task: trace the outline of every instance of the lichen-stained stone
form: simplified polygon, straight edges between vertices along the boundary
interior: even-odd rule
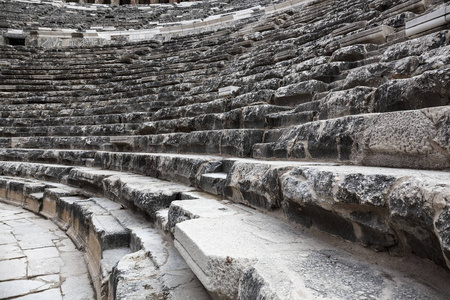
[[[54,181],[59,182],[64,176],[68,175],[72,167],[59,165],[46,164],[19,162],[10,162],[2,161],[0,164],[0,171],[4,174],[8,174],[9,176],[32,177],[45,180]]]
[[[302,82],[279,88],[275,93],[274,102],[277,105],[294,106],[302,103],[311,101],[314,95],[327,90],[327,85],[321,81],[313,80]]]
[[[417,56],[422,54],[433,49],[445,46],[448,42],[449,30],[444,30],[439,32],[403,42],[395,44],[387,48],[384,52],[381,61],[386,62],[397,60],[409,56]]]
[[[266,116],[272,113],[289,110],[290,109],[282,106],[266,105],[260,105],[256,106],[252,106],[243,108],[241,112],[241,116],[242,120],[241,123],[243,128],[251,128],[255,129],[260,128],[265,128],[266,123],[265,122]]]
[[[425,107],[442,106],[450,104],[450,67],[444,67],[440,69],[426,72],[418,76],[412,78],[396,80],[387,82],[379,86],[375,92],[373,104],[373,112],[384,112],[402,110],[420,109]]]
[[[355,87],[355,88],[347,90],[329,93],[321,102],[321,104],[318,109],[319,113],[319,119],[328,119],[350,115],[368,113],[371,109],[372,98],[376,88],[364,87]]]
[[[222,155],[229,155],[241,157],[249,157],[251,154],[253,145],[262,142],[264,130],[260,129],[236,129],[234,130],[226,130],[220,133],[221,134],[217,137],[221,137],[220,142],[220,152],[207,152],[210,153],[219,153]],[[214,141],[218,141],[218,139],[213,136],[209,141],[211,141],[208,145],[214,145]]]
[[[436,210],[441,206],[445,205],[446,199],[450,190],[447,184],[434,184],[434,182],[424,181],[419,178],[411,178],[402,182],[393,189],[388,198],[390,210],[390,221],[395,227],[413,253],[431,260],[440,265],[446,265],[443,255],[447,250],[446,242],[447,236],[447,230],[442,230],[442,219],[445,215],[445,213],[438,215]],[[438,216],[439,218],[436,224],[441,230],[436,230],[434,221]],[[443,246],[444,250],[440,248],[443,241]]]
[[[399,244],[410,249],[419,255],[444,265],[442,251],[446,251],[445,244],[441,245],[439,241],[447,239],[446,228],[443,224],[441,216],[437,224],[442,229],[439,233],[434,229],[433,220],[437,218],[440,212],[435,210],[445,205],[445,195],[448,195],[449,188],[444,174],[436,174],[432,172],[423,171],[412,178],[406,171],[395,169],[383,169],[370,168],[357,170],[353,167],[317,167],[312,168],[304,167],[298,167],[282,175],[280,179],[281,185],[282,203],[285,214],[292,220],[309,227],[313,226],[322,230],[342,237],[347,240],[360,242],[379,250],[385,249]]]
[[[389,63],[383,63],[386,64],[391,70],[389,76],[390,79],[399,79],[412,77],[415,72],[419,66],[420,64],[420,60],[418,56],[408,56],[408,57],[400,59],[396,61]]]
[[[448,120],[449,110],[446,106],[419,110],[392,112],[380,114],[365,114],[313,122],[293,127],[285,131],[281,137],[275,142],[254,146],[253,157],[268,157],[306,159],[310,160],[351,161],[359,164],[377,166],[404,167],[427,169],[444,169],[450,166],[448,147],[449,136],[448,131]],[[300,145],[304,151],[296,152],[296,145]]]
[[[360,86],[377,87],[387,81],[386,77],[389,73],[389,67],[383,64],[375,63],[360,67],[350,70],[343,83],[342,86],[344,89],[348,89]]]
[[[396,112],[373,115],[373,118],[367,120],[366,130],[363,132],[362,137],[358,144],[363,147],[361,156],[358,160],[367,165],[380,165],[396,167],[400,167],[440,169],[444,169],[450,166],[449,142],[448,121],[450,110],[446,106],[426,109],[402,112]]]
[[[334,52],[330,59],[330,61],[357,61],[361,60],[365,58],[367,53],[366,49],[367,45],[351,45],[353,46],[343,47],[339,49]]]
[[[166,180],[174,181],[188,185],[195,186],[198,181],[201,174],[213,171],[220,165],[220,158],[212,156],[185,155],[159,154],[135,153],[100,152],[100,151],[95,154],[95,165],[106,169],[136,173]]]
[[[279,183],[278,179],[280,175],[290,167],[283,168],[275,167],[265,164],[248,164],[244,162],[235,162],[229,173],[224,190],[225,197],[236,202],[246,204],[268,210],[279,208],[281,203]]]
[[[223,131],[217,130],[209,130],[207,131],[199,131],[190,133],[179,140],[178,151],[182,153],[194,153],[213,154],[217,154],[221,153],[220,143],[219,142],[223,137]]]
[[[164,181],[154,178],[148,178],[137,175],[121,175],[111,176],[103,180],[105,193],[107,196],[115,201],[122,203],[126,206],[138,208],[152,220],[156,220],[156,211],[168,207],[173,200],[178,200],[181,192],[191,191],[193,189],[182,185]]]
[[[168,293],[163,288],[160,283],[158,278],[154,276],[159,272],[143,250],[124,256],[115,267],[112,275],[114,282],[114,289],[112,297],[115,299],[128,299],[132,300],[145,299],[165,299]]]

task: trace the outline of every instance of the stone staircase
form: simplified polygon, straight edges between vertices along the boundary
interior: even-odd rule
[[[448,287],[450,250],[448,219],[450,186],[449,34],[448,23],[434,27],[427,23],[437,16],[446,20],[446,1],[351,1],[337,0],[296,3],[274,12],[244,18],[208,31],[187,31],[181,35],[167,33],[149,41],[112,43],[108,45],[47,49],[24,46],[0,46],[0,198],[52,219],[85,251],[85,257],[99,299],[241,299],[448,299],[450,292]],[[417,24],[426,24],[426,30],[414,28],[414,37],[407,34]]]

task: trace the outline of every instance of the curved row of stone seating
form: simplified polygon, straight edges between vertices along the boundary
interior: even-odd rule
[[[171,232],[175,246],[185,261],[177,263],[183,269],[187,264],[210,294],[219,299],[308,299],[321,298],[358,299],[361,295],[370,298],[448,298],[448,272],[408,254],[413,253],[449,270],[450,251],[448,223],[449,167],[449,31],[445,28],[434,29],[415,39],[405,36],[405,21],[417,14],[443,6],[443,1],[411,1],[313,1],[301,8],[238,22],[222,30],[160,37],[162,42],[145,42],[65,49],[59,52],[34,48],[32,55],[20,54],[17,60],[11,50],[1,61],[2,79],[14,86],[29,85],[30,91],[36,87],[33,73],[52,76],[38,79],[50,88],[56,78],[74,90],[41,90],[36,92],[1,91],[3,131],[12,137],[0,137],[0,175],[36,178],[70,186],[82,187],[80,199],[63,199],[37,189],[23,188],[18,194],[34,194],[21,202],[25,205],[42,201],[43,213],[61,223],[84,233],[71,235],[82,245],[86,245],[88,261],[92,259],[91,273],[100,297],[132,299],[129,290],[138,293],[183,292],[182,288],[171,290],[170,275],[160,274],[154,287],[151,279],[160,257],[142,244],[153,241],[161,242],[161,237],[140,236],[145,232],[157,233],[128,211],[139,211],[158,226]],[[115,240],[97,219],[98,215],[128,232],[109,253],[108,242]],[[107,76],[97,80],[85,75],[96,84],[86,90],[77,76],[91,72]],[[115,130],[126,124],[125,112],[143,117],[132,120],[133,136]],[[371,249],[363,249],[318,233],[315,229]],[[49,136],[33,136],[46,125]],[[108,270],[101,278],[111,276],[108,284],[98,279],[102,270]],[[117,128],[104,135],[94,135],[109,128]],[[135,46],[144,51],[141,56],[132,51]],[[138,270],[145,272],[145,283],[135,279],[143,275]],[[69,137],[70,129],[81,135]],[[198,154],[218,154],[222,157],[204,156]],[[110,254],[115,257],[110,265],[107,261]],[[113,84],[107,81],[120,73]],[[17,47],[17,51],[27,51],[28,47]],[[71,220],[58,221],[70,214]],[[145,290],[150,280],[153,289]],[[6,182],[6,188],[18,186]],[[217,203],[215,196],[226,200]],[[235,157],[251,157],[268,161]],[[322,240],[332,240],[332,246]]]
[[[4,20],[3,27],[26,29],[49,28],[73,28],[79,30],[92,29],[96,30],[125,29],[134,29],[152,28],[159,23],[178,23],[188,20],[202,20],[212,15],[228,14],[254,7],[256,3],[246,0],[235,0],[213,1],[206,3],[200,1],[196,2],[190,2],[166,4],[140,5],[126,6],[72,3],[66,3],[59,1],[29,1],[1,0],[0,5],[0,17]],[[264,6],[278,4],[279,0],[267,1],[258,1],[258,5]]]
[[[12,166],[3,164],[2,174],[11,173],[18,177],[0,176],[0,193],[3,200],[18,205],[49,218],[68,234],[80,249],[85,250],[85,258],[97,295],[97,299],[137,299],[141,297],[164,297],[168,299],[210,299],[207,292],[174,248],[173,243],[163,235],[153,225],[137,212],[127,209],[119,202],[113,202],[94,189],[99,187],[91,184],[92,190],[60,184],[68,174],[73,185],[85,184],[82,173],[103,177],[114,176],[111,172],[106,176],[97,170],[80,169],[76,170],[68,166],[28,164]],[[174,190],[174,194],[188,189],[178,185],[167,183],[154,179],[151,184],[156,192],[155,185],[159,184],[159,188],[166,191],[169,187]],[[155,203],[163,200],[163,195],[153,195]],[[23,168],[31,168],[33,173],[23,170]],[[166,207],[162,202],[155,206]],[[31,175],[40,180],[30,179]],[[81,181],[77,181],[77,175]],[[134,182],[138,179],[134,176]]]
[[[404,154],[402,146],[385,145],[381,146],[376,142],[367,146],[367,138],[355,138],[368,124],[372,124],[380,116],[343,117],[350,114],[362,114],[421,108],[448,104],[447,55],[447,30],[386,47],[369,44],[326,50],[323,43],[332,44],[329,36],[343,25],[339,22],[318,34],[325,25],[323,21],[317,21],[291,34],[288,39],[275,42],[268,47],[264,43],[280,31],[275,25],[261,30],[261,37],[248,41],[251,46],[232,56],[240,59],[224,59],[225,66],[206,82],[202,82],[205,75],[201,75],[196,86],[180,88],[183,71],[178,68],[172,79],[150,81],[148,85],[153,97],[144,100],[150,102],[145,109],[152,106],[152,100],[164,102],[157,105],[149,123],[141,125],[136,133],[152,136],[131,137],[132,142],[118,142],[128,149],[147,151],[163,150],[172,152],[197,151],[224,154],[263,157],[310,159],[327,159],[385,166],[432,168],[445,168],[449,165],[445,153],[445,136],[438,138],[444,143],[435,141],[418,146],[407,147],[408,159],[397,159]],[[87,92],[81,99],[89,99],[88,104],[71,99],[69,105],[62,103],[39,105],[32,104],[10,105],[4,109],[25,110],[47,108],[62,109],[65,115],[73,107],[80,109],[76,115],[86,113],[100,114],[103,109],[89,110],[93,106],[102,105],[106,113],[119,112],[129,103],[120,92],[120,88],[100,88],[97,92]],[[24,147],[48,147],[55,144],[63,148],[85,147],[86,141],[90,143],[89,149],[104,149],[101,141],[111,140],[106,136],[99,139],[97,146],[92,144],[92,139],[81,138],[77,139],[58,137],[45,139],[35,138],[20,144]],[[152,49],[147,56],[162,50],[169,53],[163,56],[159,69],[183,62],[184,58],[180,55],[171,59],[170,54],[186,47],[199,37],[195,35],[186,40],[179,38]],[[233,35],[245,29],[245,24],[229,34],[228,39],[204,52],[214,60],[223,49],[233,47]],[[325,137],[309,132],[318,126],[337,123],[352,126],[349,134],[344,133],[347,129],[328,133]],[[183,94],[186,99],[203,90],[210,102],[183,105],[183,101],[172,101]],[[231,94],[231,99],[213,99],[220,94],[220,86],[234,86],[240,88],[236,97]],[[419,122],[418,113],[401,112],[384,117],[388,119],[394,116],[404,118],[408,123],[399,126],[410,127],[410,122]],[[94,93],[110,95],[114,93],[123,105],[112,109],[109,101],[98,101]],[[326,153],[318,153],[315,149],[321,139],[334,148]],[[146,84],[138,80],[125,81],[123,88],[131,90],[130,84],[134,83],[137,90],[141,91]],[[100,134],[118,125],[92,125]],[[39,132],[40,128],[22,127],[23,136]],[[260,129],[266,129],[267,136],[281,136],[279,142],[265,139]],[[280,15],[289,22],[296,19],[301,13],[292,15],[286,14]],[[243,147],[242,138],[252,134],[256,135]],[[212,137],[211,144],[201,147],[204,137]],[[445,112],[439,114],[439,121],[445,123],[448,118]],[[357,7],[344,13],[355,18]],[[44,131],[53,134],[63,127],[55,127]],[[223,150],[231,143],[239,151]],[[318,120],[341,117],[341,120],[322,122]],[[303,45],[303,49],[292,52],[292,46]],[[5,127],[6,134],[11,136],[14,129]],[[416,88],[406,94],[401,92],[412,86]],[[287,127],[312,121],[312,123],[291,128]],[[79,128],[74,128],[73,133],[84,134]],[[177,139],[187,137],[180,147]],[[313,146],[305,147],[305,140],[309,140]],[[342,35],[332,36],[331,41],[336,41]],[[38,101],[51,102],[47,96]],[[218,140],[224,142],[224,147],[216,144]],[[273,128],[288,128],[274,132]],[[231,133],[217,130],[232,129]],[[41,116],[52,116],[45,111]],[[242,136],[238,141],[232,140],[237,136]],[[196,66],[195,60],[191,68],[195,70]],[[215,83],[216,76],[223,77]],[[9,116],[21,116],[10,112]],[[402,138],[406,133],[394,136]],[[315,34],[305,35],[309,30]],[[173,93],[171,89],[184,92]],[[258,130],[249,130],[255,125]],[[208,67],[201,62],[200,67]],[[442,86],[439,91],[434,86]],[[355,128],[352,123],[362,127]],[[277,56],[277,50],[283,54]]]
[[[315,232],[304,233],[269,215],[251,211],[238,204],[229,205],[203,193],[196,192],[195,188],[221,195],[235,202],[267,210],[283,208],[284,215],[306,226],[320,229],[348,240],[402,255],[410,251],[444,265],[444,256],[448,251],[445,224],[448,208],[442,202],[448,190],[448,173],[419,171],[413,176],[407,170],[340,166],[333,164],[316,164],[284,162],[268,162],[207,156],[50,150],[2,149],[1,159],[17,159],[21,162],[0,161],[0,192],[3,198],[49,217],[68,233],[86,252],[86,257],[99,299],[131,299],[141,293],[153,296],[166,293],[168,299],[208,299],[168,241],[151,224],[171,232],[177,249],[188,265],[211,294],[226,299],[246,299],[263,295],[269,299],[297,297],[296,290],[308,299],[320,296],[347,299],[356,293],[374,295],[389,290],[393,298],[402,299],[407,295],[444,300],[448,296],[447,273],[423,261],[411,258],[411,265],[403,260],[367,252],[361,255],[362,249],[351,251],[335,240],[331,244],[314,240]],[[317,290],[314,279],[318,271],[334,279]],[[42,160],[46,158],[53,163],[81,164],[85,167],[23,162],[29,160]],[[352,274],[363,271],[368,281],[363,285]],[[310,199],[299,199],[300,191],[306,189],[311,190]],[[336,203],[324,203],[316,197],[332,197]],[[309,210],[308,217],[298,213],[299,204],[303,210]],[[150,223],[139,217],[140,211]],[[335,268],[323,268],[331,263]],[[170,279],[176,273],[178,280]],[[274,274],[284,274],[283,279]],[[279,257],[280,246],[284,250]],[[94,165],[103,169],[85,166]]]

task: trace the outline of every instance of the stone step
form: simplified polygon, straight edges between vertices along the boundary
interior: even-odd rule
[[[446,235],[442,221],[446,214],[446,208],[429,211],[427,207],[439,207],[437,203],[446,197],[449,179],[447,172],[417,171],[412,179],[410,170],[361,167],[348,167],[329,164],[290,162],[267,162],[244,159],[234,159],[222,164],[228,171],[223,196],[235,202],[262,209],[275,210],[282,208],[285,215],[291,220],[307,227],[313,227],[353,242],[364,244],[380,251],[388,249],[398,255],[410,251],[445,266],[444,254],[449,246],[438,241],[445,241]],[[192,195],[193,190],[153,179],[121,172],[84,168],[76,168],[71,170],[69,177],[86,187],[88,185],[104,186],[105,194],[123,205],[134,205],[142,210],[153,220],[157,219],[158,204],[143,202],[139,199],[156,197],[162,199],[171,198],[162,208],[173,200],[204,198],[196,196],[182,196],[188,194]],[[420,200],[427,204],[419,207],[414,204],[405,207],[404,202],[398,200],[408,197],[413,201],[419,201],[414,197],[404,196],[405,191],[415,190],[417,195],[430,195]],[[13,165],[28,169],[33,168],[33,164],[6,162],[2,162],[3,172],[16,169]],[[51,209],[45,209],[45,198],[51,203],[52,195],[56,195],[54,189],[48,189],[49,196],[44,196],[44,210],[49,216]],[[172,187],[180,195],[173,197],[167,193]],[[422,218],[438,220],[431,224],[419,220]],[[421,231],[421,239],[414,238],[414,232]],[[158,188],[166,193],[160,198]],[[40,177],[39,172],[33,172],[31,176]],[[64,197],[71,196],[67,192],[63,192]],[[365,187],[362,191],[356,185]],[[388,199],[389,205],[382,199]],[[121,160],[123,167],[126,160]],[[335,200],[327,202],[330,197]]]
[[[52,149],[74,149],[97,150],[110,150],[146,152],[187,153],[230,155],[237,157],[249,157],[251,153],[253,144],[262,142],[264,131],[263,129],[230,129],[224,130],[197,131],[189,133],[177,133],[137,136],[119,136],[117,145],[113,145],[115,138],[114,136],[70,136],[50,137],[46,136],[40,137],[26,137],[10,138],[10,146],[17,148]],[[3,143],[8,144],[7,139]]]
[[[281,158],[298,159],[308,161],[328,161],[345,162],[362,165],[433,169],[449,169],[449,157],[447,152],[439,149],[448,149],[448,143],[445,137],[445,129],[449,120],[448,107],[437,107],[418,110],[401,111],[378,114],[364,114],[312,122],[286,129],[283,134],[276,142],[254,145],[252,157],[259,158]],[[436,149],[436,142],[439,146]],[[378,134],[382,133],[382,137]]]
[[[283,112],[271,114],[267,116],[267,122],[269,128],[283,128],[288,127],[294,125],[298,125],[306,123],[313,121],[315,116],[317,112],[315,111],[300,111],[302,112],[286,111],[288,112]]]
[[[72,125],[98,125],[122,123],[139,123],[149,121],[151,118],[151,113],[139,112],[124,114],[111,114],[87,116],[72,116],[48,117],[44,119],[39,118],[37,114],[34,118],[30,117],[21,118],[19,113],[17,114],[18,118],[15,118],[14,115],[9,114],[6,118],[6,112],[4,112],[5,117],[0,119],[0,126],[9,127],[38,126],[61,126],[63,125],[67,126]],[[42,110],[38,112],[42,114]],[[0,116],[4,113],[0,112]]]
[[[140,125],[136,123],[120,123],[118,124],[85,125],[81,126],[76,125],[64,126],[47,126],[13,127],[0,127],[0,137],[17,137],[40,136],[96,136],[121,135],[133,135]]]
[[[397,253],[411,251],[445,266],[443,254],[448,245],[439,243],[446,240],[446,233],[442,226],[446,213],[446,208],[428,211],[429,207],[438,207],[441,200],[447,196],[448,172],[426,171],[415,170],[415,177],[411,177],[409,169],[385,169],[381,168],[341,166],[330,164],[286,161],[272,162],[243,159],[224,159],[219,165],[214,158],[210,163],[213,168],[202,178],[194,186],[200,189],[207,183],[213,183],[213,193],[219,190],[214,184],[225,180],[223,196],[235,202],[266,210],[282,210],[289,219],[308,227],[313,227],[353,242],[364,244],[380,251],[388,249]],[[120,172],[87,168],[76,168],[71,170],[68,182],[76,181],[88,191],[87,186],[95,186],[110,198],[126,206],[131,206],[141,210],[154,222],[158,217],[157,211],[166,207],[174,200],[187,199],[184,195],[193,193],[194,189],[151,178]],[[43,211],[48,215],[53,215],[55,210],[45,204],[54,201],[58,192],[65,197],[71,196],[72,192],[79,193],[79,189],[67,192],[56,189],[47,189],[44,198]],[[162,174],[171,173],[173,169],[170,165],[176,166],[182,158],[188,163],[189,156],[179,157],[162,155],[173,162],[167,161],[158,168],[161,178],[171,178]],[[17,165],[31,169],[40,170],[29,163],[2,162],[2,166]],[[123,164],[124,160],[117,156],[118,161],[131,170],[135,168],[128,158],[127,165]],[[429,195],[420,197],[403,195],[406,190],[414,190],[415,195]],[[413,238],[415,230],[421,231],[421,240]],[[3,167],[3,174],[10,175],[7,171],[14,169]],[[423,223],[420,218],[439,221]],[[185,165],[194,175],[199,173],[194,169]],[[409,198],[408,205],[401,201],[405,197]],[[427,203],[420,206],[413,204],[417,201]],[[34,172],[31,176],[40,177],[39,172]],[[199,160],[194,156],[189,159]],[[363,186],[362,190],[354,187]],[[134,162],[139,165],[139,159]]]
[[[212,130],[228,129],[247,128],[257,129],[258,128],[265,128],[265,121],[267,116],[275,112],[284,111],[289,109],[285,107],[266,104],[262,104],[235,109],[221,113],[211,113],[203,114],[193,117],[149,122],[142,124],[137,132],[140,134],[156,134],[176,132],[186,132]],[[194,112],[186,111],[186,114],[191,115],[197,114]]]
[[[53,212],[41,210],[35,211],[51,219],[59,226],[64,229],[80,248],[85,250],[85,258],[97,295],[97,299],[130,299],[130,288],[141,297],[145,295],[152,298],[156,295],[178,299],[186,299],[183,295],[189,296],[189,299],[210,299],[208,294],[174,247],[172,242],[168,237],[164,237],[158,230],[152,228],[146,220],[117,203],[105,198],[88,198],[76,193],[81,191],[59,184],[41,182],[36,180],[5,177],[1,176],[0,181],[28,182],[27,184],[39,184],[47,188],[44,193],[48,192],[54,197],[47,197],[48,205],[54,207]],[[26,207],[25,200],[27,196],[23,193],[22,198],[19,202],[17,197],[13,197],[15,203]],[[11,195],[13,185],[8,185],[5,190],[5,194]],[[2,202],[6,199],[12,199],[2,197]],[[57,185],[58,189],[51,186]]]
[[[449,294],[447,273],[424,261],[413,259],[409,261],[355,249],[351,250],[343,243],[317,238],[313,232],[301,232],[274,218],[240,206],[222,204],[208,200],[199,199],[172,202],[169,213],[170,225],[174,232],[175,246],[202,283],[214,298],[227,299],[254,299],[258,298],[277,299],[313,299],[322,298],[345,299],[358,299],[362,296],[386,299],[392,297],[399,299],[422,297],[433,299],[446,299]],[[361,276],[366,279],[361,282]]]
[[[204,173],[206,174],[202,174],[200,178],[199,187],[203,190],[207,192],[215,195],[222,196],[227,179],[227,173]]]

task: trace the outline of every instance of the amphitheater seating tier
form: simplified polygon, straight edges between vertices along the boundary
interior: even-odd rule
[[[446,0],[355,1],[335,0],[291,1],[281,3],[226,1],[190,5],[122,6],[48,4],[0,0],[0,11],[8,13],[0,28],[6,39],[15,37],[9,29],[34,30],[38,27],[72,28],[82,35],[91,27],[145,30],[169,21],[166,32],[141,41],[126,40],[125,36],[104,45],[62,47],[0,46],[0,198],[55,220],[84,249],[98,299],[138,299],[142,295],[156,295],[170,299],[306,299],[324,298],[355,299],[362,297],[381,299],[447,299],[450,253],[449,211],[450,127],[450,33]],[[262,5],[247,17],[196,30],[182,27],[181,21],[213,15],[235,16],[253,5]],[[27,5],[37,17],[33,22],[25,18]],[[45,18],[50,11],[60,15]]]

